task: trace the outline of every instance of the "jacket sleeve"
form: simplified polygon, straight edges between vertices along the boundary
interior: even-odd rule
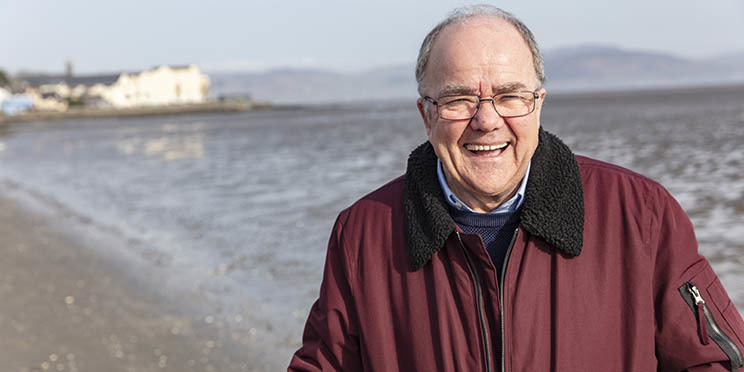
[[[653,287],[656,329],[656,354],[660,371],[744,371],[742,357],[744,349],[744,322],[709,263],[697,250],[697,243],[690,220],[675,200],[663,188],[659,189],[649,206],[652,213],[648,221],[652,232],[649,238],[649,244],[654,262],[654,278]],[[705,303],[701,307],[692,294],[692,285]]]
[[[343,240],[342,213],[336,221],[334,228],[329,241],[323,277],[319,297],[311,309],[305,327],[301,346],[291,359],[288,371],[362,371],[359,349],[358,334],[352,292],[349,278],[351,277]]]

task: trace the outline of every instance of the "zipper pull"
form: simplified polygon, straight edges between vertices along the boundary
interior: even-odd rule
[[[709,344],[709,338],[708,329],[705,320],[705,302],[700,293],[698,289],[692,282],[688,282],[687,288],[688,292],[692,295],[695,302],[696,308],[697,317],[699,334],[700,338],[702,344],[705,345]]]

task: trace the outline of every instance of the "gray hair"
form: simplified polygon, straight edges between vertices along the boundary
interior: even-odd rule
[[[459,24],[471,18],[479,16],[489,16],[504,20],[516,28],[528,46],[532,55],[535,73],[537,78],[541,85],[545,83],[544,63],[537,43],[533,34],[526,25],[512,14],[494,6],[483,4],[458,8],[454,10],[442,21],[433,28],[426,36],[419,51],[415,73],[419,91],[421,90],[421,84],[425,76],[426,69],[433,46],[438,37],[446,27],[455,24]]]

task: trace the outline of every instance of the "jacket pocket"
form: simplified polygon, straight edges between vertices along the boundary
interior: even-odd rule
[[[694,314],[697,321],[697,328],[701,344],[706,345],[712,341],[726,354],[730,362],[730,371],[736,371],[744,366],[744,357],[740,349],[730,336],[725,333],[720,327],[706,301],[699,289],[692,281],[688,281],[677,289]],[[729,329],[737,329],[727,324]],[[715,311],[720,311],[716,306]],[[724,297],[728,300],[728,296]]]

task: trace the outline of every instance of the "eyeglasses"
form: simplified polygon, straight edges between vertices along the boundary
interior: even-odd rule
[[[470,120],[476,115],[480,107],[481,102],[486,101],[490,101],[498,115],[504,118],[509,118],[525,116],[533,112],[536,107],[536,101],[541,96],[535,91],[519,91],[515,92],[500,93],[489,98],[481,98],[475,95],[458,95],[444,96],[436,100],[428,96],[423,97],[424,100],[428,101],[437,106],[438,114],[441,119],[450,120]]]

